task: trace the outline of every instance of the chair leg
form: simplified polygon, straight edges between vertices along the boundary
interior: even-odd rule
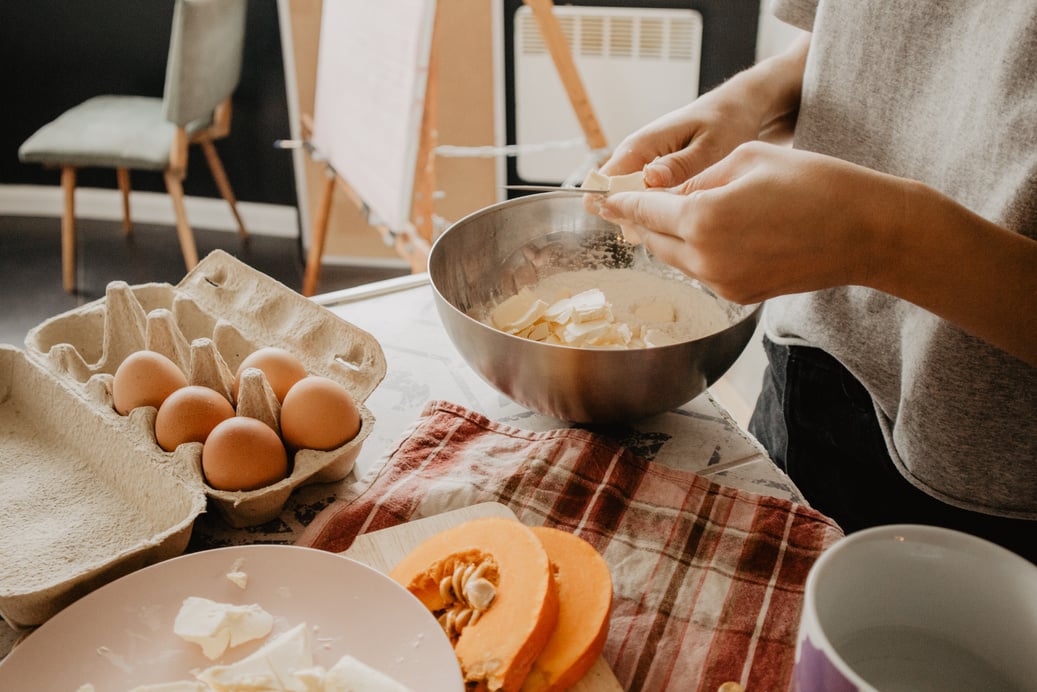
[[[335,178],[331,175],[327,175],[316,217],[313,224],[312,235],[305,268],[302,295],[309,297],[315,294],[318,282],[328,223],[332,204],[335,185]]]
[[[117,168],[116,171],[119,188],[122,194],[123,212],[123,226],[124,234],[128,236],[132,233],[132,226],[130,210],[130,193],[131,191],[129,170],[125,168]]]
[[[76,258],[75,213],[74,201],[76,181],[76,168],[69,166],[62,167],[61,182],[63,191],[64,203],[61,227],[62,268],[63,287],[66,292],[72,294],[76,292]]]
[[[227,201],[238,226],[240,236],[247,239],[249,235],[237,208],[237,201],[215,146],[211,140],[204,140],[200,142],[210,170],[223,198]]]
[[[198,262],[197,250],[192,230],[188,223],[184,203],[184,194],[180,178],[171,171],[165,170],[164,177],[167,189],[172,200],[176,217],[176,225],[181,247],[187,270],[193,269]]]

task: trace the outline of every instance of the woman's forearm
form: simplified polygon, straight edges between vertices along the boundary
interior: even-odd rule
[[[903,182],[896,224],[881,220],[880,242],[873,247],[882,248],[871,268],[873,286],[921,306],[1019,359],[1037,366],[1037,241],[1005,229],[979,216],[933,189],[919,183]]]
[[[754,110],[760,129],[760,138],[766,141],[779,141],[791,136],[800,102],[804,71],[810,43],[810,34],[802,34],[786,50],[762,61],[738,74],[717,89],[731,89],[737,91],[739,101]]]
[[[1003,228],[975,214],[953,200],[920,183],[901,181],[899,222],[892,224],[884,202],[873,204],[877,260],[871,262],[871,285],[929,310],[1021,360],[1037,366],[1037,241]],[[761,139],[772,141],[791,133],[798,109],[810,35],[803,35],[785,51],[731,78],[730,87],[740,89],[745,102],[755,105],[762,125]]]

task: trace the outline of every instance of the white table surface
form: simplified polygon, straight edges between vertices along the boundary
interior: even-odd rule
[[[532,412],[506,398],[468,367],[452,344],[439,319],[427,275],[418,274],[318,296],[314,300],[342,318],[376,336],[387,359],[387,374],[365,403],[376,417],[375,428],[356,461],[361,473],[376,464],[385,450],[399,439],[429,399],[448,400],[515,427],[538,431],[568,426],[564,421]],[[722,484],[760,493],[800,501],[799,493],[788,477],[776,467],[758,444],[707,392],[673,411],[625,425],[592,427],[593,431],[621,438],[625,444],[652,461],[698,473]]]
[[[427,275],[417,274],[317,296],[313,300],[354,325],[372,334],[379,341],[387,361],[386,376],[364,403],[375,416],[375,427],[361,449],[353,473],[339,483],[304,486],[295,492],[278,519],[256,527],[230,529],[214,511],[204,514],[196,520],[189,550],[250,543],[293,543],[311,519],[334,499],[341,485],[355,482],[384,458],[407,432],[429,400],[448,400],[515,427],[540,431],[567,426],[566,422],[532,412],[501,395],[468,367],[450,341],[440,321]],[[760,445],[706,392],[673,411],[629,424],[591,428],[596,432],[619,439],[638,454],[653,461],[697,473],[726,486],[797,501],[803,501],[791,480],[774,465]],[[20,635],[0,621],[0,656],[5,656]]]

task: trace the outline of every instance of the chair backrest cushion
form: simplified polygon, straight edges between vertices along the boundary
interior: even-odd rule
[[[165,117],[173,123],[184,126],[193,121],[210,117],[217,106],[231,95],[239,82],[245,31],[246,0],[178,0],[175,7],[166,72],[164,98]]]

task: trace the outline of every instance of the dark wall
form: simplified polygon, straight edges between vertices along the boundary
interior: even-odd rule
[[[61,0],[3,0],[0,10],[0,82],[4,127],[0,129],[0,184],[58,185],[59,172],[19,162],[17,155],[18,146],[39,127],[76,104],[98,94],[131,94],[161,97],[174,0],[107,0],[88,2]],[[295,206],[297,200],[290,152],[273,148],[273,141],[290,135],[276,0],[249,0],[242,80],[233,98],[232,135],[216,144],[238,200]],[[219,197],[199,148],[192,147],[185,190],[188,195]],[[83,187],[115,188],[113,170],[81,170],[77,183]],[[160,174],[141,171],[131,175],[134,190],[165,191]]]

